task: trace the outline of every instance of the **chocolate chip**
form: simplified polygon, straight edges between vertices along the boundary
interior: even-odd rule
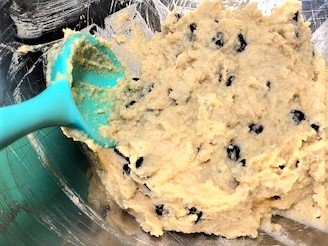
[[[176,13],[175,16],[177,21],[182,17],[180,13]]]
[[[132,80],[137,81],[141,80],[140,79],[136,77],[135,77],[133,78],[132,79]]]
[[[297,125],[299,125],[301,122],[302,121],[306,119],[306,118],[303,112],[302,112],[298,110],[291,110],[290,112],[292,119],[295,123]]]
[[[233,144],[229,144],[229,145],[226,151],[227,151],[227,155],[230,160],[234,161],[238,161],[238,160],[240,157],[240,150],[239,146]]]
[[[298,39],[299,35],[299,31],[295,31],[295,35]]]
[[[300,161],[298,159],[295,164],[296,168],[300,167],[299,166]]]
[[[155,211],[157,215],[162,216],[164,211],[164,205],[162,204],[158,205],[155,206]]]
[[[320,127],[320,126],[316,124],[311,124],[311,128],[313,128],[318,134]]]
[[[189,211],[188,215],[195,214],[197,215],[197,220],[196,218],[195,224],[199,222],[203,214],[203,213],[202,211],[198,211],[196,207],[191,207],[190,209],[189,207]]]
[[[221,64],[218,65],[218,70],[217,75],[218,73],[218,80],[220,84],[222,81],[223,76],[222,71],[223,69]]]
[[[277,200],[281,199],[281,197],[277,195],[274,196],[270,198],[274,199],[272,200]]]
[[[202,144],[200,144],[197,148],[197,153],[199,153],[202,147]]]
[[[235,80],[235,76],[234,75],[230,75],[227,80],[225,84],[227,87],[231,86],[234,80]]]
[[[136,168],[138,168],[142,166],[144,158],[142,157],[141,157],[137,159],[136,164]]]
[[[267,80],[266,85],[269,89],[270,91],[271,87],[271,83],[272,82],[268,81]]]
[[[129,157],[124,156],[117,148],[115,148],[113,149],[116,154],[123,158],[129,163],[130,163]]]
[[[221,32],[217,32],[215,36],[212,38],[212,42],[215,44],[216,48],[220,48],[224,46],[224,34]]]
[[[191,42],[194,42],[195,41],[195,37],[194,32],[197,28],[197,24],[193,23],[189,25],[189,28],[191,32],[188,36],[188,40]]]
[[[195,207],[191,207],[190,209],[189,207],[189,211],[188,215],[192,214],[196,214],[197,210],[197,208]]]
[[[93,35],[97,32],[97,26],[92,26],[94,27],[90,28],[89,32],[92,36]]]
[[[195,23],[193,23],[189,25],[190,31],[193,33],[197,28],[197,24]]]
[[[223,76],[220,72],[219,75],[219,83],[223,82],[222,81],[222,78]]]
[[[152,83],[148,84],[145,88],[146,89],[148,93],[152,91],[154,87],[154,83]]]
[[[242,34],[238,34],[238,40],[239,44],[235,47],[237,52],[241,52],[244,51],[247,45],[246,39],[245,41],[243,34],[242,36]]]
[[[136,102],[137,101],[133,100],[129,102],[126,106],[126,108],[128,108],[134,105]]]
[[[280,167],[279,168],[283,170],[285,167],[285,165],[283,164],[278,166]]]
[[[131,171],[131,167],[130,169],[129,164],[124,164],[123,167],[123,173],[126,173],[124,174],[129,175]]]
[[[240,163],[244,168],[246,165],[246,159],[242,159],[240,162]]]
[[[250,124],[249,127],[249,132],[252,132],[258,134],[262,133],[262,132],[264,128],[262,125],[258,124]]]
[[[299,16],[299,12],[296,12],[294,15],[293,19],[295,28],[295,35],[298,39],[299,35],[299,28],[298,24]]]
[[[200,220],[203,214],[201,210],[200,212],[197,213],[197,218],[195,222],[196,225]]]

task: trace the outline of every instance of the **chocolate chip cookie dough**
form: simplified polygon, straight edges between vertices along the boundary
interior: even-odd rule
[[[110,124],[100,129],[104,134],[118,141],[114,150],[94,148],[101,162],[102,180],[110,194],[122,208],[134,215],[144,231],[160,237],[165,231],[176,231],[188,233],[201,232],[233,238],[244,236],[256,237],[260,226],[271,219],[273,211],[288,211],[296,206],[298,210],[296,218],[309,206],[317,212],[310,220],[321,228],[327,229],[328,220],[327,141],[327,69],[323,60],[313,49],[309,24],[303,21],[300,2],[291,0],[275,10],[270,16],[263,16],[254,3],[234,12],[222,9],[220,1],[211,0],[200,3],[196,10],[186,13],[175,10],[170,14],[160,33],[156,33],[151,39],[135,33],[135,37],[125,43],[126,48],[141,62],[140,74],[128,74],[116,90],[115,112]]]

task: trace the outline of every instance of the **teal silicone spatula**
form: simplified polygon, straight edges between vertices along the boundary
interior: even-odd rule
[[[105,43],[88,34],[76,33],[69,36],[59,48],[58,52],[50,66],[50,72],[47,79],[49,82],[47,89],[37,96],[25,102],[18,104],[0,108],[0,150],[8,145],[15,140],[29,133],[39,129],[51,126],[62,126],[75,129],[99,145],[110,148],[115,146],[115,140],[103,137],[99,133],[99,127],[109,122],[110,116],[110,109],[112,101],[108,88],[114,87],[117,83],[118,79],[124,77],[124,73],[120,64],[115,56]]]

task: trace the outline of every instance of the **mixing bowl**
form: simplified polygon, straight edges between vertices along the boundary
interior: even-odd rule
[[[22,138],[0,152],[0,245],[151,245],[316,245],[327,245],[328,234],[278,216],[272,220],[282,226],[281,233],[276,233],[260,230],[258,239],[242,238],[234,240],[200,234],[187,235],[180,233],[166,232],[162,238],[152,237],[140,229],[134,218],[121,209],[107,197],[106,193],[93,169],[93,157],[85,146],[65,137],[59,128],[46,128]],[[168,10],[176,4],[190,10],[197,5],[197,1],[183,0],[116,1],[104,0],[86,0],[76,1],[54,0],[1,0],[0,5],[0,106],[13,104],[31,98],[45,89],[44,69],[46,64],[46,54],[50,47],[62,37],[61,29],[66,26],[108,38],[111,31],[110,20],[107,16],[123,9],[136,9],[144,19],[149,33],[160,30],[160,25]],[[327,61],[328,53],[327,33],[328,29],[328,2],[324,0],[304,0],[303,6],[305,18],[311,22],[311,27],[314,34],[314,42],[319,53],[323,54]],[[261,1],[259,7],[268,9],[273,7],[274,1]],[[231,8],[249,1],[223,1]],[[91,189],[98,192],[89,193]]]

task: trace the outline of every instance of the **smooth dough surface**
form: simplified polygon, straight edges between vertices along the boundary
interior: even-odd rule
[[[109,193],[121,207],[134,215],[144,230],[156,236],[162,235],[164,231],[178,231],[187,233],[202,232],[233,238],[244,236],[256,237],[261,223],[270,220],[273,211],[287,211],[295,204],[299,215],[310,205],[317,213],[310,219],[313,223],[327,229],[328,220],[327,143],[327,70],[323,59],[316,54],[310,41],[311,33],[308,23],[303,20],[300,2],[291,0],[275,10],[270,16],[263,16],[253,3],[238,11],[221,10],[220,1],[204,1],[193,11],[184,14],[174,9],[160,32],[149,38],[139,35],[137,29],[133,38],[125,43],[126,48],[141,62],[140,74],[128,74],[126,79],[122,81],[116,91],[117,98],[114,115],[110,124],[101,129],[103,133],[116,139],[118,143],[115,150],[95,149],[101,163],[103,181]],[[303,202],[296,206],[298,200]]]

